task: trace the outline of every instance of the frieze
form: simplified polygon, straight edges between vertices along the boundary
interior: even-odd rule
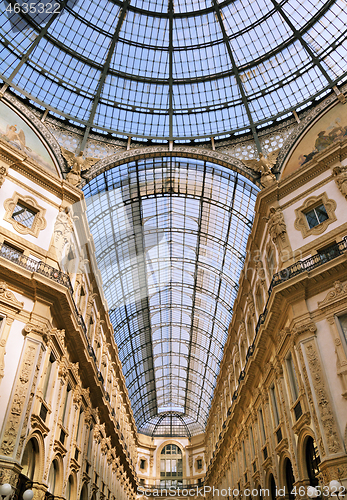
[[[6,93],[2,100],[7,101],[11,103],[13,107],[20,111],[23,116],[35,127],[36,131],[40,133],[42,137],[43,137],[54,154],[59,167],[61,172],[63,172],[66,170],[65,163],[61,153],[60,147],[54,136],[52,134],[42,122],[30,110],[30,109],[13,96],[7,93]]]
[[[345,298],[347,294],[347,284],[343,284],[339,281],[336,281],[333,283],[334,289],[329,291],[326,296],[322,301],[318,302],[318,306],[321,310],[322,309],[341,299]]]
[[[279,154],[277,161],[280,171],[288,154],[303,133],[316,119],[319,115],[329,107],[332,103],[336,102],[336,104],[339,102],[336,94],[331,94],[333,95],[328,96],[325,100],[306,115],[289,136],[287,140],[284,143]],[[343,94],[347,89],[347,85],[345,85],[340,89]]]

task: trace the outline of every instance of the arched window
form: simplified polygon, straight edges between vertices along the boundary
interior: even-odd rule
[[[70,475],[68,479],[68,481],[66,489],[66,500],[74,500],[74,480],[72,475]]]
[[[275,477],[271,474],[270,473],[269,482],[270,496],[271,500],[276,500],[276,486],[274,478]]]
[[[318,486],[318,481],[317,477],[319,473],[319,468],[320,458],[318,452],[317,446],[313,438],[311,436],[307,438],[305,452],[306,464],[307,472],[311,487],[312,486]]]
[[[168,444],[163,448],[161,452],[160,463],[160,486],[163,488],[167,488],[171,486],[178,487],[183,485],[183,468],[182,451],[177,445],[173,444]]]
[[[86,484],[84,483],[82,487],[80,496],[80,500],[88,500],[88,490]]]
[[[21,473],[31,480],[35,479],[34,478],[36,462],[38,455],[38,447],[36,442],[34,439],[30,439],[25,448],[23,456],[22,463],[23,468]]]
[[[57,460],[53,460],[53,461],[50,468],[48,479],[48,492],[54,495],[57,481],[58,471],[58,464]]]
[[[286,485],[288,493],[288,496],[289,500],[294,500],[296,495],[292,493],[295,481],[291,461],[287,458],[285,461],[285,469]]]

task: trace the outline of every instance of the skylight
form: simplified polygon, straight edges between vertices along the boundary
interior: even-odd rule
[[[256,134],[256,127],[310,102],[343,80],[347,73],[347,14],[344,0],[283,0],[227,0],[220,3],[216,0],[123,0],[63,0],[62,13],[42,15],[9,12],[7,0],[0,3],[1,37],[5,42],[0,53],[0,69],[4,81],[17,90],[23,90],[41,105],[45,104],[52,111],[88,127],[118,134],[157,139],[175,139],[208,137],[250,129]],[[23,65],[22,56],[28,56]]]
[[[115,167],[95,177],[84,187],[89,225],[95,242],[96,258],[103,280],[103,286],[135,418],[139,431],[148,434],[173,432],[177,435],[192,435],[203,432],[207,418],[238,286],[239,275],[242,268],[247,240],[252,225],[255,202],[258,188],[243,176],[229,169],[198,160],[166,157],[135,161]]]

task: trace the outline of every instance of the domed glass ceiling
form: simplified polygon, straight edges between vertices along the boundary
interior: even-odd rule
[[[157,158],[140,160],[114,167],[98,175],[84,187],[89,225],[95,242],[95,255],[102,277],[104,290],[135,418],[139,432],[151,435],[190,436],[204,431],[238,287],[238,280],[243,265],[247,240],[252,226],[255,202],[258,189],[252,182],[232,170],[203,161],[180,158]]]
[[[13,0],[6,0],[0,4],[2,45],[0,67],[4,82],[53,112],[86,126],[86,133],[95,128],[125,136],[174,139],[217,136],[221,134],[245,130],[256,132],[256,127],[299,107],[325,92],[346,78],[347,64],[346,28],[347,24],[346,4],[344,0],[228,0],[220,2],[215,0],[61,0],[59,9],[55,0],[34,0],[34,4],[43,4],[46,10],[57,10],[55,14],[50,13],[26,12],[28,3],[18,0],[22,8],[20,13],[8,12],[15,5]]]

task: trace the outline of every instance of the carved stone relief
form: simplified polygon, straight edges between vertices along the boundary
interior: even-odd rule
[[[0,165],[0,189],[3,184],[5,180],[6,176],[8,172],[8,167],[4,166],[5,165]]]
[[[7,420],[5,431],[0,449],[0,453],[7,456],[11,456],[15,449],[17,437],[20,431],[20,421],[29,389],[30,381],[34,363],[37,346],[28,340],[22,360],[21,367],[10,409],[10,415]],[[27,411],[31,410],[30,409],[28,404]]]
[[[30,389],[30,393],[28,402],[26,406],[26,410],[21,432],[17,451],[16,458],[19,461],[24,441],[26,436],[29,417],[33,403],[36,388],[37,384],[40,367],[43,355],[42,348],[39,351],[39,356],[35,364],[33,381]]]
[[[302,370],[307,396],[308,402],[315,428],[318,443],[321,457],[322,456],[323,458],[326,454],[325,448],[321,433],[317,415],[314,404],[313,399],[311,388],[306,368],[302,351],[300,346],[298,346],[297,349],[298,356],[300,361],[300,365]]]
[[[54,226],[54,246],[56,250],[57,258],[58,261],[61,262],[63,256],[63,252],[66,245],[70,245],[72,230],[73,225],[69,214],[67,214],[64,208],[60,207]]]
[[[325,434],[327,441],[328,449],[330,453],[337,453],[342,450],[334,415],[332,409],[329,399],[328,391],[327,391],[317,350],[314,342],[309,342],[305,344],[305,349],[312,378],[314,389],[316,394],[317,402],[320,411],[320,415]]]
[[[287,229],[283,214],[283,213],[280,207],[270,207],[268,217],[264,218],[267,222],[268,226],[268,231],[271,238],[277,249],[280,256],[280,260],[284,262],[289,259],[291,252],[291,248],[287,232]]]
[[[333,290],[329,291],[323,301],[319,302],[318,306],[325,314],[330,327],[330,329],[335,347],[337,375],[339,375],[343,389],[342,396],[347,399],[347,358],[346,353],[341,341],[340,333],[337,327],[335,315],[340,311],[345,309],[345,303],[347,299],[347,284],[343,284],[339,281],[335,281]]]
[[[340,191],[345,198],[347,198],[347,166],[344,166],[341,164],[333,168],[333,173],[335,181]]]

